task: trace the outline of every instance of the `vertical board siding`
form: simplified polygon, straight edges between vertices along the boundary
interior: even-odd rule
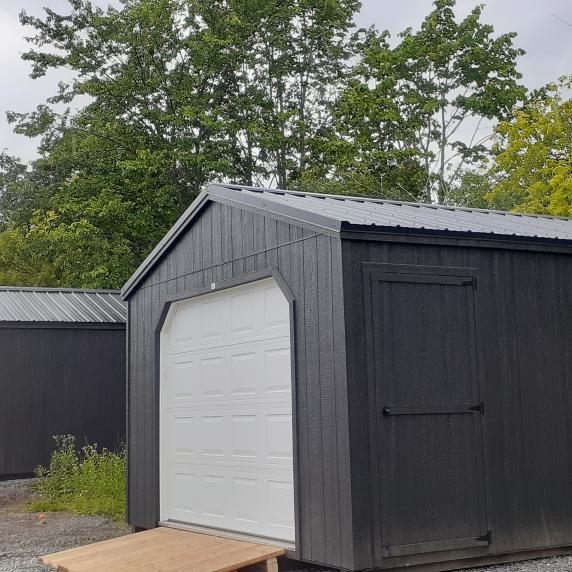
[[[53,436],[70,434],[76,437],[78,445],[89,443],[116,450],[121,446],[125,437],[125,363],[126,359],[125,330],[121,328],[107,329],[1,327],[0,332],[0,392],[0,476],[32,473],[39,464],[46,465],[55,446]]]
[[[156,328],[166,301],[174,295],[183,295],[194,289],[207,287],[214,281],[240,278],[254,271],[277,268],[294,297],[294,332],[297,457],[298,529],[298,554],[300,558],[338,567],[352,568],[352,534],[347,427],[347,405],[341,262],[341,247],[339,239],[315,233],[266,216],[218,203],[209,203],[129,299],[131,324],[129,393],[130,397],[129,466],[129,520],[136,527],[153,528],[159,519],[158,393],[156,363]]]
[[[477,351],[481,396],[485,403],[483,430],[487,497],[486,508],[493,539],[489,554],[503,554],[572,544],[572,417],[569,413],[572,405],[571,357],[572,318],[572,260],[568,254],[464,247],[452,240],[450,246],[423,244],[344,241],[343,248],[349,406],[355,563],[357,568],[373,568],[382,566],[383,531],[377,489],[380,477],[376,451],[378,433],[375,388],[367,385],[367,347],[364,332],[364,286],[361,265],[365,262],[475,268],[478,282],[475,297]],[[484,555],[477,548],[438,554],[414,555],[393,560],[393,566],[408,566]],[[399,315],[385,317],[395,324]]]

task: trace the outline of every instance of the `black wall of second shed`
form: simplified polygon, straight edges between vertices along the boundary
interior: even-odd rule
[[[117,450],[125,440],[125,366],[126,356],[124,327],[101,328],[57,327],[11,327],[5,324],[0,330],[0,477],[32,473],[37,466],[47,464],[55,444],[54,435],[74,435],[79,446],[89,443]]]
[[[348,390],[350,397],[350,431],[355,551],[357,568],[389,567],[387,560],[382,564],[383,532],[378,510],[372,507],[373,488],[379,485],[379,469],[371,463],[377,412],[367,382],[363,263],[381,263],[472,268],[476,269],[477,287],[475,291],[476,327],[481,398],[486,402],[483,421],[488,520],[493,540],[487,554],[503,554],[572,544],[572,344],[572,256],[562,253],[466,246],[460,241],[451,240],[446,244],[432,244],[428,238],[425,243],[363,240],[343,240],[344,280],[348,354]],[[482,549],[407,557],[393,564],[407,565],[484,555]]]
[[[277,269],[294,298],[295,410],[297,509],[297,556],[302,559],[351,569],[353,556],[347,423],[347,405],[343,299],[341,273],[341,246],[339,238],[283,222],[274,218],[218,202],[211,202],[205,206],[170,250],[129,298],[129,309],[128,518],[132,526],[154,528],[159,520],[158,379],[158,361],[156,353],[156,330],[166,303],[173,298],[193,295],[225,280],[245,281],[254,273]]]

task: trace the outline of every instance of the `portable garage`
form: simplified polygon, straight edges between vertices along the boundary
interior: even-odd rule
[[[128,305],[128,518],[137,529],[172,526],[281,544],[292,558],[349,570],[405,568],[436,571],[564,552],[572,543],[572,279],[572,221],[551,217],[211,184],[194,202],[123,288]]]
[[[0,291],[0,478],[31,474],[38,465],[48,463],[55,444],[53,436],[72,434],[80,446],[88,443],[110,448],[118,448],[125,439],[125,326],[126,308],[117,291],[108,291],[4,287]]]

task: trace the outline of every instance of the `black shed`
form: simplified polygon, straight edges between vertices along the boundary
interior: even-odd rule
[[[292,558],[349,570],[404,568],[437,571],[563,552],[572,545],[572,220],[542,216],[210,184],[127,282],[122,293],[128,304],[128,518],[136,528],[151,528],[161,524],[283,544]]]
[[[31,474],[38,465],[48,463],[55,444],[53,436],[72,434],[80,447],[87,442],[110,448],[118,448],[125,439],[125,364],[126,358],[125,331],[126,307],[117,291],[4,287],[0,291],[0,478]]]

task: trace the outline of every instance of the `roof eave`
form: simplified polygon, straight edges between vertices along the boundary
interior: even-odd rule
[[[529,243],[530,244],[550,246],[558,246],[566,248],[572,248],[572,240],[556,238],[533,236],[527,236],[512,234],[487,233],[441,229],[416,228],[412,227],[369,225],[350,223],[345,221],[341,223],[340,232],[341,238],[351,239],[353,235],[361,235],[371,234],[405,236],[433,237],[455,239],[496,241],[497,243],[508,242],[523,244]]]

